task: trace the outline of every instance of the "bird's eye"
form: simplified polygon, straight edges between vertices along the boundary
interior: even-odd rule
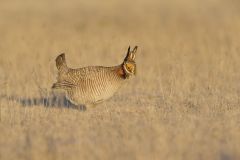
[[[125,65],[127,70],[132,73],[134,72],[135,65],[134,67],[134,65],[130,63],[126,63],[126,65]]]
[[[127,65],[127,69],[130,70],[131,70],[131,66],[129,65]]]

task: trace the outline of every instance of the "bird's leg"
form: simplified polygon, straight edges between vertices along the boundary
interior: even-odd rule
[[[78,109],[81,111],[86,111],[87,109],[88,108],[84,105],[78,105]]]

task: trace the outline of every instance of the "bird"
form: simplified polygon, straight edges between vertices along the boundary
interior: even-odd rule
[[[138,46],[136,46],[131,50],[130,45],[127,50],[127,54],[123,60],[123,62],[118,65],[109,67],[103,66],[89,66],[75,69],[69,68],[66,62],[65,53],[60,54],[55,61],[58,72],[57,77],[57,82],[52,85],[52,89],[60,89],[64,91],[67,99],[73,104],[77,106],[82,106],[86,107],[91,106],[95,106],[100,103],[110,98],[132,77],[136,75],[136,63],[135,59]]]

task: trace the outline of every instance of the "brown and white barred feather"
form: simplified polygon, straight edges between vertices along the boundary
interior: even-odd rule
[[[92,66],[76,69],[72,69],[67,67],[65,56],[63,53],[56,58],[56,64],[58,72],[57,82],[53,84],[52,88],[57,89],[62,89],[66,91],[66,96],[73,104],[77,105],[82,104],[86,105],[91,104],[96,104],[111,97],[122,85],[126,80],[129,76],[129,71],[126,71],[127,65],[126,65],[128,57],[125,58],[123,64],[117,66],[111,67],[96,66]],[[131,56],[129,48],[127,56]],[[128,62],[135,64],[136,64],[130,61]]]

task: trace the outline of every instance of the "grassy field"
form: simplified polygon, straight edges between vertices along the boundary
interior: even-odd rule
[[[0,0],[0,147],[0,160],[42,160],[109,159],[184,160],[240,160],[240,9],[240,3],[236,0],[173,0],[167,1],[149,0],[129,1],[125,0],[83,1],[72,0],[68,1],[35,1],[27,0],[23,2],[15,0],[11,1]],[[95,108],[88,108],[86,112],[67,107],[62,102],[62,93],[53,93],[50,88],[56,77],[55,58],[59,53],[65,52],[69,66],[75,68],[90,65],[102,65],[111,66],[121,63],[129,45],[139,45],[137,56],[137,76],[121,89],[114,97]]]

